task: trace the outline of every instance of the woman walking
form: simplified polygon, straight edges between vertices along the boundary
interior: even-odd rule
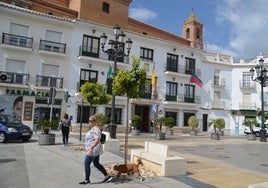
[[[103,166],[99,162],[100,154],[104,153],[103,152],[103,148],[102,145],[100,141],[101,135],[101,125],[99,121],[96,117],[95,115],[94,115],[89,118],[89,130],[86,135],[85,138],[85,147],[86,153],[84,161],[85,179],[84,181],[79,182],[79,184],[86,184],[90,183],[91,166],[90,168],[92,161],[94,165],[105,177],[103,181],[104,182],[109,182],[112,178],[113,177],[109,176],[107,172]]]
[[[64,146],[68,145],[69,131],[70,133],[71,126],[71,122],[68,117],[68,114],[66,113],[65,112],[64,117],[61,121],[60,124],[61,124],[62,136]]]

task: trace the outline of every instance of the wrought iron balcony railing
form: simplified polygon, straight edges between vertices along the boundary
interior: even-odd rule
[[[32,48],[33,42],[33,38],[31,38],[23,36],[16,35],[12,34],[4,33],[2,35],[2,44],[10,45],[15,46],[27,48]]]
[[[40,43],[39,50],[50,51],[50,52],[63,53],[63,55],[66,51],[66,45],[65,43],[61,43],[50,41],[44,40],[40,40]]]
[[[36,78],[36,86],[50,87],[63,88],[63,78],[58,77],[54,77],[39,75],[37,75]]]
[[[20,73],[10,72],[4,71],[0,71],[0,75],[6,75],[6,80],[1,80],[0,78],[0,82],[5,83],[16,84],[27,85],[29,82],[29,74]]]

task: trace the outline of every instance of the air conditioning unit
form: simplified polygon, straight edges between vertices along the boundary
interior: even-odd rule
[[[7,80],[7,74],[3,73],[0,73],[0,81],[4,81]]]

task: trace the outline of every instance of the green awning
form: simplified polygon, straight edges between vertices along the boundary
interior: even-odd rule
[[[231,110],[231,115],[240,116],[255,117],[258,115],[257,111],[255,110]]]

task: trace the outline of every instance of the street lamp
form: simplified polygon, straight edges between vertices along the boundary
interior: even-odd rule
[[[266,142],[266,132],[264,122],[264,95],[263,88],[267,86],[266,83],[268,79],[267,76],[267,70],[263,67],[264,63],[264,59],[261,57],[259,60],[259,65],[256,66],[254,71],[254,68],[251,68],[250,71],[250,75],[252,80],[258,82],[261,86],[261,102],[262,120],[262,124],[260,132],[260,141],[262,142]],[[254,78],[253,79],[255,69],[256,69],[256,77]]]
[[[121,31],[119,26],[117,25],[113,27],[114,32],[115,40],[109,40],[108,45],[108,49],[106,50],[104,49],[107,39],[107,37],[104,32],[100,37],[100,41],[101,47],[103,52],[109,55],[110,58],[114,61],[114,65],[113,78],[114,79],[115,74],[117,67],[117,59],[120,57],[128,56],[132,47],[132,42],[128,37],[128,39],[125,43],[124,41],[125,35],[123,31]],[[116,134],[115,115],[115,96],[113,92],[112,93],[112,104],[111,113],[110,124],[108,127],[109,133],[110,131],[111,138],[116,138]],[[124,52],[125,48],[124,50],[125,44],[126,46],[127,53]]]

